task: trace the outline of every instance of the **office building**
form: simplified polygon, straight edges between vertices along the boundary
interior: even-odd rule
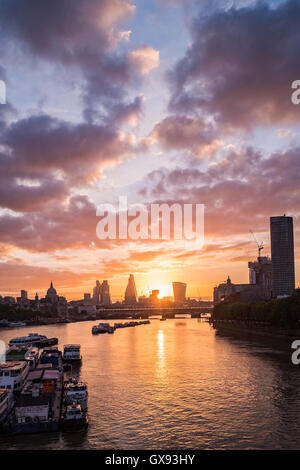
[[[295,288],[295,278],[294,255],[293,217],[283,216],[270,217],[271,243],[271,252],[273,276],[273,298],[281,297],[293,295]]]
[[[133,304],[137,303],[138,300],[134,277],[131,273],[128,280],[128,282],[125,293],[125,303],[128,304]]]
[[[187,284],[180,282],[173,282],[172,285],[173,285],[173,289],[174,301],[177,302],[184,302],[186,299],[186,292]]]

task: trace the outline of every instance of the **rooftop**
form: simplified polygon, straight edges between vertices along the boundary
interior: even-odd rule
[[[5,369],[13,370],[17,370],[25,364],[27,364],[26,361],[10,361],[12,362],[5,363],[1,363],[0,365],[0,369],[4,370]]]
[[[18,400],[16,404],[16,407],[38,406],[44,405],[48,405],[50,400],[50,397],[46,395],[42,395],[37,397],[33,397],[29,395],[21,395]]]

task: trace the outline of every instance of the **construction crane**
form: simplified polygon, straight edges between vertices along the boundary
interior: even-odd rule
[[[251,235],[252,233],[253,238],[257,245],[258,249],[258,258],[260,258],[261,254],[261,252],[264,248],[264,243],[262,242],[259,244],[252,230],[250,230]]]

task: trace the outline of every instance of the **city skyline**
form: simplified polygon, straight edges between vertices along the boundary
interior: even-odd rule
[[[298,1],[269,0],[263,4],[248,0],[206,2],[157,0],[153,2],[75,0],[65,16],[66,3],[62,0],[55,5],[55,15],[48,15],[47,7],[42,3],[37,11],[34,0],[19,0],[20,17],[15,14],[16,2],[1,2],[0,23],[3,59],[1,63],[0,78],[6,84],[6,103],[0,106],[2,152],[0,158],[0,289],[4,294],[17,293],[21,285],[30,292],[47,290],[48,279],[53,278],[63,296],[78,299],[98,278],[110,280],[113,299],[122,298],[128,270],[136,276],[141,293],[158,289],[171,296],[171,282],[183,279],[188,285],[190,298],[211,298],[214,286],[226,280],[229,272],[233,282],[247,283],[248,275],[243,263],[255,257],[255,245],[249,231],[266,244],[266,254],[271,255],[268,216],[285,214],[294,216],[296,286],[300,281],[299,171],[300,123],[299,107],[291,101],[292,84],[298,77],[299,65],[293,51],[298,45],[298,27],[293,20],[299,16]],[[185,240],[98,240],[96,234],[98,205],[108,203],[114,204],[120,196],[127,196],[129,204],[140,203],[147,205],[158,202],[205,204],[205,244],[201,250]],[[276,44],[278,36],[283,38],[283,48],[261,47],[266,31],[270,31],[269,44]],[[220,38],[226,52],[222,53],[214,41],[214,37]],[[36,37],[31,34],[31,20],[39,25]],[[225,71],[224,81],[214,79]],[[237,24],[234,32],[227,25]]]
[[[171,280],[170,283],[159,284],[159,280],[151,284],[147,283],[147,287],[141,286],[138,289],[134,286],[137,292],[136,296],[139,297],[146,296],[146,297],[150,296],[152,291],[159,290],[159,299],[170,297],[174,297],[174,284],[182,285],[187,287],[187,284],[185,284],[180,281]],[[114,286],[114,278],[108,281],[104,279],[103,283],[109,283],[108,291],[113,302],[119,301],[123,301],[126,296],[121,290],[117,294],[114,290],[111,292],[109,287]],[[213,300],[215,296],[213,292],[219,282],[224,285],[228,282],[224,279],[222,280],[215,280],[212,290],[209,296],[197,295],[185,295],[192,299]],[[83,291],[78,292],[75,296],[71,297],[71,295],[64,295],[69,300],[78,300],[82,299],[88,289],[92,299],[95,295],[95,288],[85,285],[83,287]],[[287,219],[288,222],[291,222],[292,229],[291,230],[292,237],[291,241],[292,245],[292,252],[294,253],[293,220],[293,217],[287,217],[285,213],[284,216],[270,216],[270,223],[272,227],[272,221],[281,220]],[[47,291],[48,287],[41,289],[36,288],[28,289],[23,285],[23,289],[32,296],[41,292]],[[17,297],[17,295],[20,291],[20,287],[19,289],[8,291],[0,291],[0,295],[7,296]],[[266,248],[266,246],[263,242],[259,244],[251,230],[255,242],[259,248],[259,254],[261,250]],[[242,278],[243,279],[236,279],[239,284],[244,283],[246,269]],[[265,259],[271,259],[269,252],[265,252]],[[293,268],[289,268],[294,272],[294,254],[292,262]],[[251,264],[255,265],[254,255],[252,257],[254,261],[249,263],[249,269]],[[65,292],[64,288],[57,284],[62,292],[63,294]],[[242,262],[245,263],[245,257],[241,256]],[[270,241],[272,236],[272,228],[270,234]],[[198,293],[201,289],[201,286],[198,286]],[[296,282],[293,286],[299,287]],[[96,284],[96,288],[99,282],[97,279]],[[282,256],[283,260],[285,256],[283,252]],[[133,275],[139,277],[139,273]],[[147,278],[147,272],[143,277]],[[99,289],[102,288],[101,284],[100,282]],[[250,274],[250,284],[252,283]],[[132,274],[130,274],[129,281],[131,278]],[[227,272],[226,277],[230,274]],[[126,273],[124,277],[128,276]],[[188,288],[189,291],[193,289]],[[291,291],[292,293],[293,287]]]
[[[251,229],[252,235],[258,249],[258,255],[257,260],[248,261],[249,277],[249,283],[232,283],[230,274],[225,282],[215,286],[211,297],[207,298],[197,297],[202,300],[213,300],[214,304],[226,298],[232,301],[243,301],[268,300],[272,298],[288,296],[293,294],[296,288],[295,279],[294,238],[293,217],[284,216],[270,216],[271,257],[261,255],[265,247],[263,242],[259,243]],[[90,293],[83,293],[83,299],[89,304],[100,305],[109,305],[113,302],[120,301],[126,304],[134,304],[145,298],[152,300],[168,299],[172,298],[176,302],[182,302],[187,298],[196,299],[186,295],[187,284],[179,281],[172,281],[172,295],[170,291],[171,285],[155,285],[155,290],[148,287],[147,292],[142,291],[139,293],[136,287],[134,275],[130,273],[123,297],[112,296],[108,280],[103,280],[103,284],[98,280]],[[47,292],[46,300],[53,291],[55,299],[57,294],[53,286],[53,280]],[[27,297],[27,291],[22,288],[20,299]],[[71,300],[82,300],[82,296],[78,299],[68,299]],[[36,290],[36,299],[39,294]]]

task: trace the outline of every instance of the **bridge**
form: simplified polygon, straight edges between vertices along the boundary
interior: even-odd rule
[[[102,307],[97,310],[96,314],[97,318],[126,318],[130,317],[135,318],[148,318],[152,316],[160,316],[163,318],[175,318],[176,315],[184,315],[189,314],[193,318],[200,318],[202,314],[212,313],[214,307],[156,307],[138,307],[104,308]]]

